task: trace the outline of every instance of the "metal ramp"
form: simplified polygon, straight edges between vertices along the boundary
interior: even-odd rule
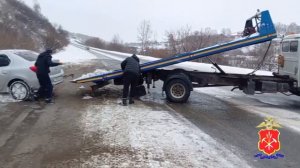
[[[252,45],[269,41],[277,37],[276,31],[270,15],[268,10],[259,12],[255,15],[247,20],[246,23],[245,28],[243,32],[243,37],[226,43],[219,44],[205,48],[190,52],[188,52],[170,57],[148,62],[141,65],[141,71],[144,72],[150,71],[155,69],[164,67],[200,58],[205,57],[239,48]],[[106,82],[112,79],[116,79],[122,77],[123,73],[124,72],[120,69],[110,72],[101,74],[90,77],[77,79],[72,80],[71,82],[78,83],[95,82],[93,83],[100,84]],[[252,25],[254,21],[255,26]]]

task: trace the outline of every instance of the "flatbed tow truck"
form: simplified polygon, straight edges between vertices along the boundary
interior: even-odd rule
[[[141,70],[143,81],[141,85],[145,82],[148,86],[158,80],[163,80],[163,85],[162,89],[166,94],[166,96],[169,101],[177,103],[183,103],[187,101],[194,87],[230,86],[235,87],[232,89],[240,89],[246,94],[250,94],[252,95],[258,92],[263,93],[269,93],[280,92],[285,93],[290,92],[297,95],[300,95],[300,87],[298,82],[299,78],[299,59],[295,60],[298,64],[296,64],[298,76],[288,74],[289,70],[285,68],[288,61],[284,61],[285,56],[280,55],[280,69],[282,73],[273,73],[273,76],[262,76],[254,75],[254,73],[246,74],[228,74],[215,63],[211,61],[219,72],[212,73],[210,72],[188,71],[181,69],[167,70],[161,68],[172,65],[200,58],[206,57],[223,52],[235,49],[260,43],[268,42],[277,37],[277,34],[268,10],[256,13],[253,17],[247,19],[243,34],[241,38],[225,43],[219,44],[198,50],[177,55],[141,64]],[[115,85],[122,85],[122,79],[123,71],[119,69],[113,71],[83,78],[74,79],[70,82],[77,83],[83,83],[90,82],[94,83],[92,90],[97,89],[109,84],[109,81],[113,80]]]

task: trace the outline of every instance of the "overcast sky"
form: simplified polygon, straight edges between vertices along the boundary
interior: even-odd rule
[[[234,32],[242,31],[245,20],[254,15],[257,9],[266,10],[270,11],[274,23],[279,22],[289,24],[292,22],[300,23],[300,18],[298,14],[300,10],[300,1],[298,0],[242,0],[38,0],[43,14],[52,22],[63,26],[63,28],[69,31],[100,37],[105,40],[110,41],[116,33],[125,42],[132,42],[137,41],[137,32],[138,27],[143,20],[149,20],[157,40],[164,40],[166,31],[176,30],[187,25],[191,26],[192,30],[198,30],[202,28],[209,27],[219,31],[223,28],[229,28]],[[29,6],[33,7],[33,0],[24,0]]]

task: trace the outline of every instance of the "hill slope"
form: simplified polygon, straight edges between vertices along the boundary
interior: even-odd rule
[[[52,24],[43,16],[41,14],[34,11],[23,3],[17,0],[0,0],[0,38],[1,36],[0,45],[0,49],[14,49],[16,48],[29,49],[37,51],[44,49],[46,47],[51,47],[60,48],[68,44],[67,35],[69,34],[61,28],[54,28]]]

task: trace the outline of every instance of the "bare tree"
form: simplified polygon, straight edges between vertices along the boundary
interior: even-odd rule
[[[277,23],[275,26],[276,28],[277,34],[281,35],[285,35],[287,31],[287,25],[281,23]]]
[[[165,33],[167,34],[167,38],[168,44],[167,42],[167,47],[170,51],[171,53],[169,54],[176,54],[178,53],[177,44],[177,39],[175,33],[169,32]]]
[[[34,4],[33,8],[36,13],[41,14],[41,9],[40,5],[37,0],[34,0]]]
[[[118,44],[122,44],[123,42],[118,34],[115,34],[112,39],[111,43]]]
[[[138,40],[141,44],[142,55],[143,54],[145,54],[146,50],[149,46],[150,45],[150,41],[152,34],[152,30],[150,21],[144,20],[143,20],[140,25],[138,29]]]
[[[114,35],[112,40],[109,45],[109,49],[115,51],[123,51],[124,48],[123,43],[119,35],[117,34],[115,35]]]
[[[192,31],[190,26],[186,26],[182,28],[176,31],[177,32],[171,31],[166,33],[168,41],[168,45],[167,45],[172,54],[177,54],[179,53],[192,51],[194,50],[203,48],[218,42],[218,40],[220,40],[217,35],[216,31],[213,30],[209,28],[202,29],[198,31]]]
[[[96,38],[91,38],[85,41],[85,44],[92,47],[103,49],[105,49],[106,45],[106,44],[102,39],[98,38],[94,37]]]
[[[188,26],[183,27],[176,31],[172,31],[166,32],[166,35],[168,40],[168,44],[167,46],[168,48],[171,52],[171,54],[178,54],[180,53],[189,51],[190,49],[188,42],[189,40],[188,38],[191,34],[191,27],[187,25]]]
[[[230,36],[232,34],[231,29],[227,28],[224,28],[221,30],[221,34],[226,36]]]
[[[300,33],[300,26],[293,22],[293,24],[292,22],[289,26],[288,24],[287,31],[289,33]]]
[[[288,25],[280,23],[278,23],[275,25],[277,33],[280,35],[285,35],[293,33],[300,33],[300,26],[295,23],[292,23]]]
[[[108,45],[106,49],[115,51],[124,52],[131,52],[131,49],[125,45],[124,46],[123,42],[118,34],[117,34],[115,35],[114,35],[112,40]]]
[[[218,34],[217,31],[210,28],[206,28],[195,31],[192,31],[190,26],[186,26],[174,32],[167,32],[168,45],[167,46],[172,55],[175,55],[180,53],[193,51],[199,49],[214,45],[220,43],[232,40],[233,38],[230,34],[230,29],[224,29],[223,34]],[[222,64],[228,64],[228,60],[225,59],[227,58],[220,56],[223,54],[219,54],[211,56],[211,59],[215,62]],[[198,59],[199,62],[206,62],[209,60],[203,59]]]
[[[250,56],[255,56],[253,57],[257,59],[250,62],[245,62],[248,64],[247,67],[248,68],[255,68],[259,66],[260,66],[260,70],[261,69],[272,71],[276,70],[277,66],[276,59],[276,55],[279,53],[276,53],[276,45],[278,45],[277,43],[273,42],[268,51],[267,53],[267,51],[269,44],[270,43],[264,43],[255,45],[252,50],[248,51],[246,54]],[[253,65],[250,65],[251,64]]]

